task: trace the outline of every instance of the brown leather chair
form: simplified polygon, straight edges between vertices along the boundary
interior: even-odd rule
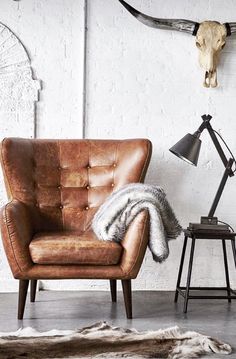
[[[127,316],[132,319],[131,279],[136,278],[143,260],[148,241],[148,214],[145,210],[139,214],[130,226],[121,243],[98,241],[91,229],[91,221],[98,208],[113,191],[128,183],[143,181],[151,156],[151,141],[144,139],[122,140],[53,140],[5,138],[1,146],[1,160],[5,182],[10,202],[3,207],[1,214],[1,228],[4,247],[13,275],[19,282],[18,319],[23,318],[29,280],[31,281],[31,301],[34,303],[37,280],[44,279],[110,279],[112,301],[116,301],[116,280],[121,279]]]

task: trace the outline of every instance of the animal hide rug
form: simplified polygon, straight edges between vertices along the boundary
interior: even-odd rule
[[[63,331],[53,330],[49,332],[39,333],[31,328],[21,329],[14,333],[0,333],[0,359],[17,359],[21,358],[34,359],[87,359],[116,358],[136,359],[143,358],[164,358],[173,359],[196,358],[200,356],[213,353],[217,354],[216,358],[220,358],[218,354],[228,354],[232,351],[230,346],[210,337],[194,332],[185,332],[176,327],[164,330],[140,332],[133,329],[127,329],[109,326],[105,321],[76,331]]]

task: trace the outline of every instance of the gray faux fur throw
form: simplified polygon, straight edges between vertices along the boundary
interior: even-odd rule
[[[112,240],[118,242],[122,241],[129,225],[141,211],[148,209],[150,221],[149,248],[151,251],[153,258],[156,262],[162,262],[169,256],[169,250],[168,241],[175,238],[181,233],[182,229],[170,205],[167,200],[164,190],[158,186],[135,183],[126,185],[113,193],[101,206],[93,218],[92,227],[98,238],[105,241]]]
[[[123,358],[130,359],[153,358],[183,359],[196,358],[201,355],[214,353],[219,354],[230,354],[232,350],[230,346],[210,337],[191,331],[182,331],[177,327],[162,330],[154,331],[139,332],[134,329],[128,329],[110,326],[105,322],[101,322],[88,327],[74,331],[69,330],[63,331],[53,330],[49,332],[40,333],[31,328],[25,328],[13,333],[0,333],[0,359],[18,359],[22,358],[35,359],[99,359],[103,358],[110,359],[119,359]],[[219,358],[218,354],[215,358]]]

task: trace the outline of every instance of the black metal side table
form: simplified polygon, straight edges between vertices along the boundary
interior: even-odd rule
[[[235,265],[236,268],[236,252],[235,239],[236,233],[234,232],[218,230],[207,230],[205,231],[197,229],[191,229],[187,228],[184,232],[184,241],[180,264],[175,295],[174,301],[177,302],[179,293],[184,299],[184,307],[183,312],[187,314],[188,300],[191,299],[228,299],[229,304],[232,299],[236,299],[236,292],[231,288],[229,275],[226,245],[225,241],[230,239],[231,243]],[[194,253],[196,239],[202,239],[209,240],[218,239],[222,241],[223,254],[225,271],[226,283],[226,287],[190,287]],[[181,280],[186,250],[188,238],[191,240],[191,247],[188,270],[186,287],[181,286]],[[194,295],[189,292],[194,291],[205,290],[221,290],[225,291],[228,295]]]

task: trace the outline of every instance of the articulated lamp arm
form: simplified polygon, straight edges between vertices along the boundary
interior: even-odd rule
[[[227,159],[223,150],[210,123],[212,116],[208,115],[204,115],[202,116],[203,122],[202,124],[197,131],[198,132],[200,137],[201,132],[206,128],[208,130],[209,134],[222,161],[224,165],[225,169],[224,173],[217,191],[211,207],[209,212],[208,217],[211,218],[213,217],[218,204],[220,199],[226,183],[229,176],[231,177],[234,176],[234,172],[232,170],[232,166],[234,162],[234,159],[232,158]]]
[[[209,224],[211,223],[211,219],[214,215],[216,209],[228,178],[234,176],[234,171],[232,171],[232,167],[234,163],[236,163],[235,159],[233,155],[229,149],[227,145],[226,146],[230,152],[232,157],[231,156],[228,160],[217,137],[213,128],[210,123],[212,116],[208,115],[203,115],[202,117],[203,121],[199,128],[193,135],[189,134],[185,136],[169,150],[180,158],[196,166],[197,165],[201,144],[200,136],[203,131],[207,129],[211,138],[220,157],[224,165],[225,169],[224,173],[217,191],[208,215]]]

